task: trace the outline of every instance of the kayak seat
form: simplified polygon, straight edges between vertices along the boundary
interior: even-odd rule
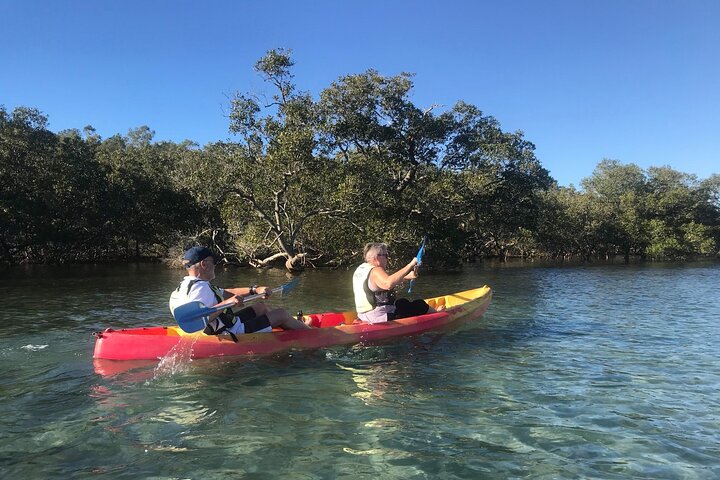
[[[345,316],[341,313],[325,313],[320,316],[320,326],[323,328],[327,327],[331,327],[345,324]]]
[[[321,324],[321,320],[320,315],[316,314],[311,314],[309,315],[304,315],[305,319],[309,318],[311,320],[310,321],[309,325],[314,328],[320,328]]]

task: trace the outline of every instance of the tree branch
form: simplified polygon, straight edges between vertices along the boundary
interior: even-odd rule
[[[230,188],[232,189],[227,190],[227,194],[233,194],[249,203],[257,215],[265,221],[273,230],[278,231],[279,229],[279,225],[275,224],[272,220],[260,207],[253,196],[247,194],[239,189],[235,188]]]

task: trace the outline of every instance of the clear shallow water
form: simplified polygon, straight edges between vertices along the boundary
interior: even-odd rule
[[[453,275],[424,275],[415,287],[417,295],[428,296],[490,284],[496,292],[484,319],[453,335],[423,337],[388,346],[343,348],[257,360],[188,360],[185,351],[159,362],[136,365],[129,371],[100,376],[92,360],[93,330],[169,323],[166,299],[182,272],[149,265],[14,269],[0,281],[5,303],[0,319],[0,477],[45,478],[55,475],[77,478],[419,478],[668,478],[711,479],[720,477],[720,294],[720,264],[712,264],[557,267],[531,264],[481,265]],[[291,296],[273,301],[295,311],[339,310],[349,308],[349,272],[307,272]],[[279,284],[285,277],[276,272],[229,271],[219,275],[218,284]]]

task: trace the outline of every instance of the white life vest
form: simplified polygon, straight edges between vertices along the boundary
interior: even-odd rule
[[[353,275],[353,288],[356,310],[359,313],[364,313],[374,309],[374,294],[370,289],[368,283],[369,276],[374,266],[368,263],[362,263],[355,271]]]
[[[173,291],[170,297],[169,304],[171,312],[176,308],[190,301],[189,294],[193,286],[199,282],[206,282],[214,294],[217,303],[222,302],[223,298],[222,292],[219,288],[207,281],[196,279],[186,277],[176,290]],[[233,326],[237,321],[231,308],[228,308],[207,324],[203,332],[208,335],[217,335],[223,333]],[[228,331],[228,332],[236,343],[238,338],[233,333]]]

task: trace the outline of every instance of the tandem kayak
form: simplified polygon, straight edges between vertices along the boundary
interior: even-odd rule
[[[481,317],[487,309],[492,297],[492,289],[486,285],[472,290],[426,299],[430,306],[440,311],[420,316],[400,319],[388,322],[373,324],[358,321],[356,312],[339,312],[305,315],[315,328],[308,330],[276,330],[272,332],[237,335],[237,343],[228,335],[206,335],[201,332],[188,334],[177,326],[163,327],[149,327],[114,330],[110,328],[96,334],[94,358],[108,360],[157,360],[163,358],[175,348],[185,346],[191,349],[191,358],[195,359],[212,357],[235,356],[270,355],[292,350],[308,350],[334,346],[362,343],[371,344],[387,342],[397,338],[421,334],[427,332],[448,331]]]

